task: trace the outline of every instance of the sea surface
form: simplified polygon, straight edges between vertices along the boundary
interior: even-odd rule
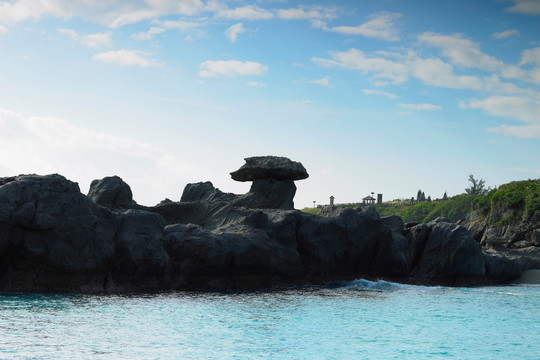
[[[325,287],[311,287],[275,292],[207,293],[169,293],[148,295],[110,296],[30,294],[0,294],[0,359],[400,359],[540,359],[540,285],[469,288],[425,287],[359,280]]]

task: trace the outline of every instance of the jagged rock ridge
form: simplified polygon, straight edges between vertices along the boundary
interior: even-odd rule
[[[140,206],[131,199],[129,186],[116,176],[92,182],[88,197],[80,193],[78,185],[59,175],[25,175],[0,179],[0,291],[52,291],[97,292],[149,291],[195,289],[253,289],[365,277],[434,284],[483,284],[515,278],[524,268],[537,266],[533,263],[510,266],[517,263],[510,258],[485,253],[464,228],[441,219],[424,225],[404,226],[400,218],[395,216],[382,218],[371,207],[349,208],[325,207],[319,215],[309,215],[290,208],[289,197],[271,190],[294,181],[290,179],[256,178],[265,185],[243,195],[222,193],[209,182],[187,185],[180,201],[164,201],[153,207]],[[507,271],[498,271],[500,263],[506,266]]]

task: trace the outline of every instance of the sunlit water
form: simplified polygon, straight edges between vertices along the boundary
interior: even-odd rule
[[[85,359],[390,359],[449,358],[464,359],[540,359],[540,286],[522,286],[467,288],[420,287],[360,280],[325,288],[309,288],[274,292],[228,293],[171,293],[155,295],[111,296],[0,294],[0,359]]]

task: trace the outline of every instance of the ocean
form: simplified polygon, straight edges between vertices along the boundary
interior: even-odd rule
[[[324,287],[307,287],[269,292],[246,292],[212,293],[182,292],[142,295],[0,294],[0,359],[448,359],[540,359],[540,285],[467,288],[427,287],[358,280]]]

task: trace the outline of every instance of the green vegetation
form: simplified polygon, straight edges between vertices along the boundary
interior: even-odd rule
[[[512,216],[508,219],[501,219],[501,221],[510,220],[520,220],[525,221],[533,218],[535,214],[540,213],[540,179],[533,180],[517,181],[502,185],[498,189],[492,190],[483,196],[479,196],[473,203],[473,208],[480,211],[482,214],[487,215],[494,209],[512,210]]]
[[[417,201],[412,200],[387,202],[380,205],[374,205],[380,216],[397,215],[401,217],[404,222],[414,222],[423,223],[428,222],[438,217],[445,217],[452,221],[456,222],[464,218],[472,211],[477,210],[482,215],[487,216],[493,211],[510,214],[497,222],[502,225],[514,221],[526,221],[540,213],[540,179],[533,180],[517,181],[502,185],[497,189],[493,189],[486,193],[483,187],[483,180],[473,182],[471,187],[475,189],[472,193],[479,192],[484,194],[474,194],[468,193],[441,200],[427,201]],[[320,209],[316,208],[306,208],[301,211],[311,214],[318,214]],[[344,204],[339,206],[355,206],[358,204]],[[424,197],[419,189],[419,200]]]
[[[396,215],[400,216],[404,222],[427,222],[433,220],[438,217],[445,217],[452,221],[457,221],[465,217],[472,209],[472,205],[476,196],[467,194],[461,194],[445,200],[440,200],[429,202],[422,202],[414,204],[385,203],[374,206],[381,216]]]
[[[318,215],[320,211],[320,209],[318,208],[305,208],[301,210],[302,212],[313,215]]]

